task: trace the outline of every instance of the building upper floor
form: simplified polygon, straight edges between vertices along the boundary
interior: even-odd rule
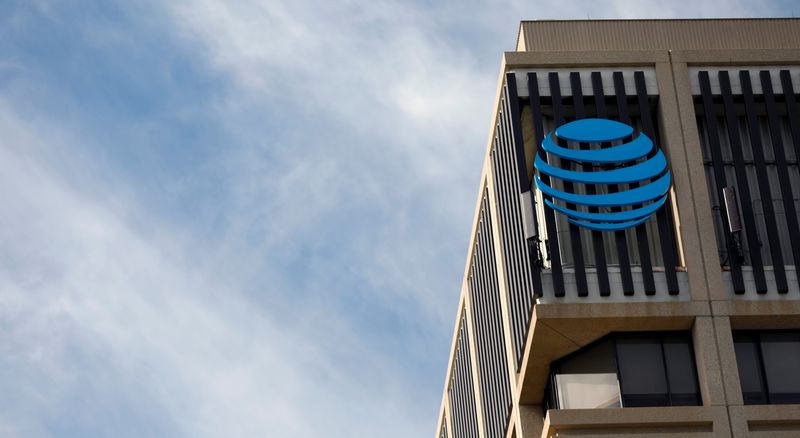
[[[800,19],[768,19],[760,20],[522,21],[515,51],[503,54],[495,110],[480,184],[445,389],[440,425],[458,436],[508,436],[509,425],[521,418],[521,405],[543,403],[551,380],[558,376],[553,367],[566,356],[614,332],[695,330],[698,318],[726,318],[741,345],[747,345],[750,328],[800,329],[800,283],[796,271],[800,258],[800,188]],[[580,204],[563,195],[606,196],[640,190],[669,174],[669,183],[657,207],[638,225],[610,231],[581,225],[598,218],[629,216],[655,201],[624,205]],[[574,121],[605,118],[631,127],[630,134],[616,140],[591,142],[559,137],[556,130]],[[653,142],[646,154],[632,159],[586,162],[567,151],[613,151],[644,136]],[[614,172],[618,175],[651,161],[663,155],[665,166],[649,178],[587,184],[585,175]],[[697,404],[727,404],[707,395],[707,352],[700,352],[689,359],[706,364],[695,368],[698,382],[691,395]],[[611,387],[623,377],[618,371],[605,376]],[[762,384],[756,397],[769,398],[769,391]],[[571,339],[564,349],[554,340]]]

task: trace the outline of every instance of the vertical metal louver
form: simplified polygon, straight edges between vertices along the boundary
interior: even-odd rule
[[[520,366],[531,313],[535,298],[542,295],[541,277],[537,260],[536,247],[526,240],[523,231],[523,213],[520,198],[521,194],[530,190],[530,177],[526,164],[518,101],[515,82],[511,80],[506,82],[501,100],[491,157],[500,233],[505,270],[513,346],[517,367]]]
[[[798,214],[800,210],[800,116],[794,87],[800,76],[797,71],[753,68],[709,69],[696,68],[690,72],[696,96],[695,106],[718,245],[720,250],[720,264],[730,270],[732,287],[735,294],[744,294],[751,283],[758,294],[765,294],[772,288],[781,295],[798,286],[795,274],[791,282],[786,265],[800,266],[800,253],[794,246],[800,237]],[[729,193],[727,209],[724,200],[724,189]],[[729,220],[728,210],[740,215]],[[731,200],[732,192],[737,197]]]
[[[659,144],[656,112],[658,95],[652,84],[654,77],[650,71],[584,71],[524,71],[507,73],[499,108],[491,156],[502,255],[506,278],[511,327],[512,348],[519,368],[535,299],[543,295],[543,276],[547,275],[555,297],[565,297],[567,274],[573,283],[579,297],[589,297],[591,288],[600,297],[612,296],[612,288],[621,289],[623,295],[634,295],[635,273],[645,295],[651,296],[657,293],[655,270],[659,272],[664,293],[678,295],[680,288],[676,271],[679,262],[671,208],[661,208],[650,221],[631,230],[614,232],[604,232],[579,229],[548,208],[537,207],[536,212],[525,211],[521,199],[536,191],[531,188],[533,156],[539,154],[546,160],[557,161],[538,148],[545,134],[563,124],[578,119],[590,117],[610,118],[633,126]],[[593,194],[596,187],[567,182],[562,188],[567,191]],[[532,215],[534,226],[541,231],[540,236],[526,238],[524,227],[526,215]],[[559,166],[576,170],[587,170],[592,165],[558,161]],[[610,185],[603,189],[609,192],[634,186],[618,187]],[[550,183],[548,175],[541,175],[545,183]],[[597,212],[593,206],[586,211]]]
[[[452,371],[449,392],[453,432],[454,436],[460,438],[475,438],[479,437],[472,372],[470,357],[469,336],[467,328],[466,313],[462,312],[454,361]]]
[[[612,286],[609,274],[609,265],[618,269],[623,295],[634,295],[633,266],[638,266],[645,295],[656,295],[654,267],[663,270],[667,293],[674,295],[680,292],[676,271],[678,261],[671,210],[667,207],[659,209],[650,221],[627,231],[603,232],[580,229],[548,208],[543,209],[545,230],[548,237],[545,247],[553,274],[552,278],[556,296],[565,296],[563,268],[571,267],[579,298],[589,296],[589,286],[586,273],[588,267],[593,267],[596,274],[596,286],[600,296],[610,296]],[[570,121],[589,117],[608,118],[630,125],[659,144],[655,111],[658,96],[650,94],[645,73],[641,71],[604,71],[534,72],[525,73],[525,81],[532,122],[532,132],[525,133],[533,138],[533,144],[541,158],[566,169],[579,170],[590,170],[591,164],[579,164],[549,156],[538,146],[547,133]],[[563,191],[594,194],[593,187],[575,183],[563,182]],[[610,193],[626,188],[636,188],[636,183],[624,187],[608,184],[603,189]],[[589,144],[580,144],[579,148],[588,149]],[[597,212],[595,208],[587,208],[588,212]],[[611,169],[613,164],[604,168]]]
[[[511,407],[511,394],[500,300],[492,225],[488,194],[484,191],[473,255],[469,284],[472,306],[472,316],[476,346],[476,354],[482,401],[483,414],[487,438],[504,438]]]
[[[660,147],[657,112],[658,95],[652,69],[645,71],[630,69],[593,71],[589,69],[556,71],[519,71],[507,73],[499,110],[491,157],[498,211],[498,224],[502,245],[501,252],[507,280],[513,347],[518,363],[521,358],[533,303],[542,295],[545,274],[555,297],[565,297],[568,280],[579,297],[589,297],[591,291],[600,297],[610,297],[614,290],[625,296],[635,295],[635,283],[644,295],[653,296],[659,291],[673,295],[681,293],[677,271],[680,266],[670,200],[646,223],[625,231],[605,232],[580,229],[549,208],[541,206],[540,194],[533,221],[541,233],[526,241],[523,224],[527,212],[522,210],[521,194],[532,191],[531,185],[533,157],[537,154],[562,168],[589,171],[592,164],[581,164],[551,157],[538,147],[545,135],[564,123],[588,117],[610,118],[628,124],[649,137]],[[559,181],[561,190],[595,194],[595,186]],[[623,186],[606,185],[597,189],[609,192],[637,187],[635,183]],[[598,212],[594,207],[579,207],[589,212]],[[587,143],[570,147],[591,148]],[[540,175],[546,184],[551,183],[546,175]]]

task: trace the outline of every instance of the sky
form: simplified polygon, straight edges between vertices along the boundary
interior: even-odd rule
[[[372,1],[148,0],[0,0],[0,437],[413,437],[434,436],[502,52],[513,50],[520,19],[800,16],[797,2],[698,1]]]

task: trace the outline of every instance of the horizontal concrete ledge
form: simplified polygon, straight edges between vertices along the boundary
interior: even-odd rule
[[[772,437],[795,437],[800,436],[800,405],[793,404],[789,405],[762,405],[730,406],[729,411],[732,425],[737,436]]]
[[[657,434],[661,436],[683,437],[688,436],[729,436],[726,409],[722,407],[655,407],[647,408],[548,410],[541,438],[573,436],[629,436]]]
[[[730,316],[731,325],[734,330],[759,329],[772,329],[797,328],[800,324],[800,301],[713,301],[711,305],[713,316]]]
[[[640,318],[661,318],[707,316],[711,316],[711,310],[706,301],[689,301],[687,302],[631,302],[609,303],[544,303],[535,305],[534,310],[536,317],[542,320],[559,319],[581,319],[586,318],[609,319],[624,319],[627,325]]]
[[[705,66],[720,65],[734,65],[746,63],[750,63],[758,65],[793,64],[799,63],[800,57],[800,49],[796,48],[770,49],[760,48],[762,49],[741,49],[719,50],[675,50],[671,53],[673,62],[679,63],[683,62],[689,65],[701,65]]]
[[[665,50],[649,51],[574,51],[552,52],[504,52],[504,59],[507,69],[531,67],[541,68],[548,67],[575,67],[586,66],[590,67],[615,66],[645,66],[669,62],[669,53]]]
[[[552,271],[547,270],[542,272],[542,278],[543,296],[536,300],[537,304],[563,303],[603,303],[662,302],[691,301],[691,293],[687,272],[683,271],[676,272],[680,293],[676,295],[670,295],[667,278],[663,269],[653,268],[653,277],[655,288],[655,295],[649,295],[645,294],[644,276],[640,267],[631,267],[631,273],[635,294],[628,296],[624,294],[622,275],[619,267],[608,267],[608,275],[610,283],[610,295],[601,297],[597,271],[594,267],[585,269],[588,291],[588,296],[580,297],[578,293],[577,281],[574,269],[570,268],[563,268],[563,297],[555,297],[556,290],[553,280]],[[623,75],[632,74],[629,68]],[[570,83],[567,77],[562,83]],[[645,76],[649,70],[644,68]],[[613,89],[608,94],[614,94]],[[614,82],[609,79],[608,83]]]
[[[756,420],[748,421],[749,431],[754,432],[766,431],[767,432],[777,432],[781,431],[792,432],[796,434],[800,431],[800,420],[792,420],[787,419],[783,420],[778,420],[770,421]]]

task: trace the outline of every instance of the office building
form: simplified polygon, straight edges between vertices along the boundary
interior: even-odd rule
[[[492,125],[481,177],[436,434],[447,438],[632,437],[800,437],[800,286],[796,268],[800,258],[800,19],[722,19],[704,20],[525,21],[520,24],[516,50],[503,54]],[[651,194],[652,203],[576,205],[559,201],[562,192],[588,199],[619,200],[651,189],[657,176],[629,179],[636,165],[656,171],[667,192]],[[617,140],[572,136],[567,127],[588,119],[614,120],[632,129]],[[640,224],[609,232],[614,218],[638,219],[630,210],[655,206]],[[653,140],[644,154],[626,155],[635,143]],[[598,158],[612,149],[621,162]]]

